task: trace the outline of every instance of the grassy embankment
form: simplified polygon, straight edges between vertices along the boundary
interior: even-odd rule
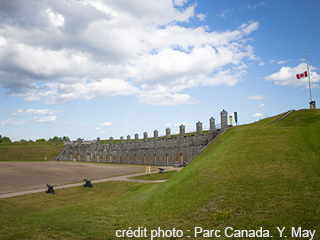
[[[239,238],[226,238],[223,233],[226,226],[234,229],[257,230],[261,227],[265,230],[269,230],[274,239],[280,239],[277,227],[286,227],[283,234],[289,237],[281,239],[300,239],[291,237],[291,227],[299,227],[310,230],[317,230],[314,239],[320,239],[320,110],[300,110],[292,113],[275,124],[270,125],[278,116],[262,120],[253,124],[235,127],[230,129],[216,140],[185,168],[165,183],[108,182],[97,184],[92,189],[80,187],[58,190],[56,195],[41,193],[4,199],[0,199],[0,239],[116,239],[115,230],[142,227],[146,227],[148,236],[151,230],[159,228],[166,230],[179,229],[183,230],[185,239],[194,239],[194,227],[222,230],[220,239],[250,239],[245,237]],[[249,238],[253,239],[268,239],[266,238]]]
[[[169,171],[161,173],[154,173],[147,175],[148,174],[131,177],[128,178],[130,179],[147,180],[151,181],[154,180],[166,180],[171,178],[177,171],[176,170],[170,171]]]
[[[0,161],[19,161],[34,161],[40,161],[38,160],[44,161],[46,156],[48,160],[53,160],[60,152],[64,147],[63,142],[58,142],[57,145],[52,145],[52,142],[18,142],[6,143],[2,142],[0,145]]]

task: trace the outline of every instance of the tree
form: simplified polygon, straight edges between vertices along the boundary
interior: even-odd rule
[[[5,136],[2,138],[2,142],[7,142],[11,143],[12,142],[10,138]]]
[[[53,140],[55,142],[59,141],[59,139],[56,135],[55,137],[54,135]]]
[[[43,138],[41,139],[37,139],[36,142],[45,142],[47,141]]]
[[[0,144],[2,141],[2,135],[0,133]]]
[[[70,142],[71,141],[69,137],[65,136],[62,138],[62,141],[66,142]]]

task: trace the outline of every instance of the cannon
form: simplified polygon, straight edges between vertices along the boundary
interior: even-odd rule
[[[93,187],[90,180],[86,179],[83,180],[87,183],[84,184],[84,187],[88,187],[92,188]]]
[[[54,187],[48,184],[45,185],[49,188],[48,189],[46,192],[47,193],[55,194],[55,192],[53,188]]]
[[[166,173],[166,171],[162,168],[157,168],[159,169],[159,173]]]

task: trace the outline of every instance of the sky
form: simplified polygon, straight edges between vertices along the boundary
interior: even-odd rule
[[[68,136],[72,141],[80,137],[86,140],[128,137],[138,133],[140,139],[146,131],[149,137],[153,137],[153,131],[158,130],[160,135],[165,135],[165,129],[169,127],[172,134],[179,132],[179,125],[184,124],[187,132],[194,131],[198,121],[202,122],[204,130],[209,128],[209,118],[214,117],[220,124],[220,113],[224,108],[230,116],[238,112],[238,125],[247,124],[288,111],[309,108],[310,97],[308,76],[297,79],[296,74],[307,72],[306,49],[308,54],[309,70],[313,100],[320,105],[320,47],[319,43],[320,33],[320,2],[316,0],[255,1],[251,0],[147,0],[18,0],[12,1],[0,0],[0,135],[9,137],[13,141]]]

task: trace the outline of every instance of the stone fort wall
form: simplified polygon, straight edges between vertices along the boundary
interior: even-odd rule
[[[223,110],[221,113],[221,129],[216,129],[214,117],[209,118],[210,129],[207,133],[203,133],[201,121],[196,123],[196,134],[185,136],[185,125],[180,125],[180,135],[176,137],[172,137],[170,128],[166,128],[166,134],[165,138],[159,138],[157,129],[154,133],[153,139],[148,140],[148,135],[145,131],[142,141],[135,133],[135,139],[131,140],[131,136],[127,136],[127,140],[125,144],[122,136],[120,139],[120,143],[114,144],[112,136],[110,139],[109,144],[100,144],[100,138],[97,138],[97,141],[90,144],[83,143],[80,138],[75,142],[68,144],[56,158],[58,161],[69,160],[116,163],[139,164],[161,165],[163,166],[182,165],[187,162],[194,156],[213,139],[227,126],[227,112]]]

